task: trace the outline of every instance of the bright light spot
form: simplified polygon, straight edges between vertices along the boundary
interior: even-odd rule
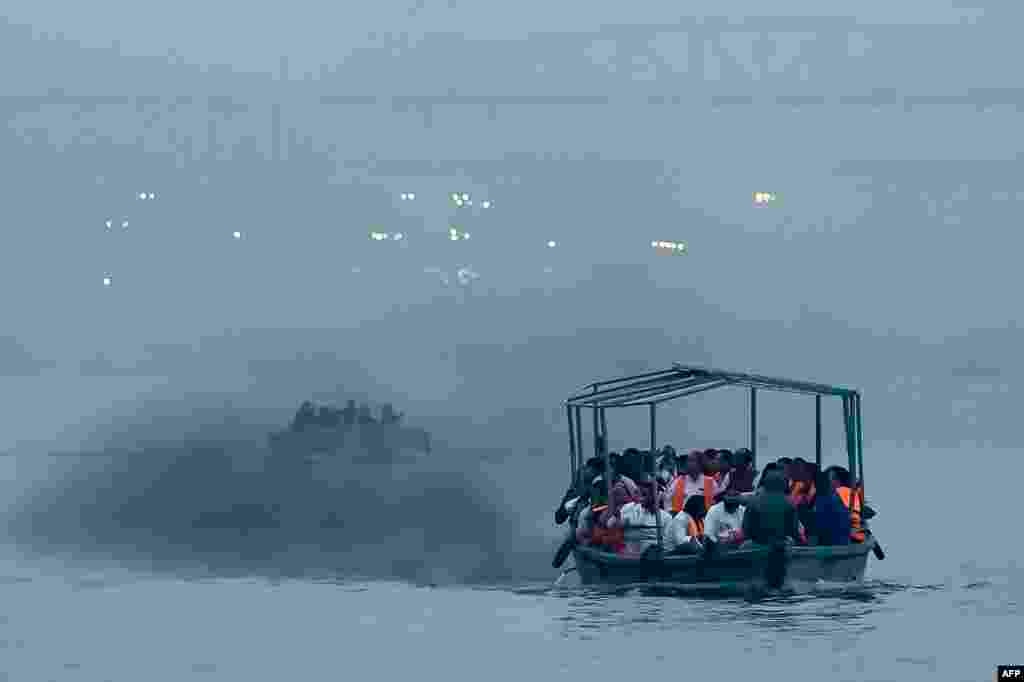
[[[462,238],[462,239],[467,240],[470,238],[470,234],[468,233],[463,233]]]
[[[140,192],[138,196],[140,200],[143,200],[147,198],[147,194],[144,192]]]
[[[463,193],[461,196],[461,200],[465,202],[468,202],[470,197],[468,193]]]
[[[107,276],[103,278],[103,285],[106,286],[110,286],[112,282],[112,281],[111,277]]]
[[[458,241],[459,238],[458,235],[453,233],[453,234],[450,235],[450,240],[453,241]]]
[[[450,227],[449,230],[449,234],[455,236],[453,235],[457,235],[457,229],[453,227]]]
[[[415,200],[415,193],[408,193],[407,196],[409,201]]]
[[[408,194],[406,193],[402,193],[400,196],[401,200],[403,200],[403,201],[408,199]]]
[[[776,200],[776,196],[774,193],[766,192],[756,192],[753,194],[754,202],[758,204],[763,204],[772,202]]]
[[[555,241],[551,240],[547,242],[548,249],[549,248],[555,248],[557,244],[556,243]]]
[[[457,198],[455,202],[458,207],[462,207],[464,204],[463,200]]]
[[[393,237],[394,240],[399,241],[403,239],[404,235],[401,233],[396,233]]]
[[[113,221],[109,220],[107,220],[105,224],[106,228],[108,229],[112,228]]]
[[[128,225],[128,221],[123,221],[121,225],[121,226],[123,229],[127,229]]]
[[[450,198],[454,201],[459,201],[461,196],[457,193],[452,193]]]
[[[150,200],[155,199],[155,193],[151,193],[153,192],[149,193],[148,197]]]
[[[685,242],[661,241],[652,241],[652,247],[658,249],[683,253],[687,251],[687,246]]]
[[[233,238],[236,239],[236,240],[241,238],[241,236],[242,236],[240,231],[234,231],[233,234]]]
[[[486,200],[482,202],[482,208],[487,209],[491,207],[491,202],[488,200]]]

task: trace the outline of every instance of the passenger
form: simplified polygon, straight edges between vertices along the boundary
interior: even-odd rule
[[[704,521],[704,540],[728,546],[736,546],[742,542],[742,521],[745,509],[740,505],[739,500],[733,497],[727,497],[711,507]]]
[[[815,490],[814,477],[810,464],[801,458],[796,458],[791,465],[789,471],[790,487],[789,487],[791,502],[798,507],[802,504],[806,504],[813,498]]]
[[[316,412],[313,403],[309,401],[304,401],[301,405],[294,418],[291,427],[291,431],[300,431],[316,422]]]
[[[357,411],[354,400],[348,400],[346,406],[341,412],[344,425],[351,425],[355,423],[357,414]]]
[[[718,471],[719,477],[716,481],[716,487],[720,494],[724,492],[729,487],[733,465],[733,454],[730,450],[724,449],[718,451],[717,455]]]
[[[853,542],[863,542],[865,538],[861,515],[862,494],[854,494],[852,487],[852,478],[848,470],[842,467],[835,466],[830,468],[831,487],[839,497],[846,508],[850,511],[851,525],[850,537]]]
[[[684,509],[675,516],[672,523],[671,534],[676,545],[674,554],[691,554],[704,551],[704,526],[703,521],[706,514],[704,508],[703,501],[700,496],[691,496],[684,505]]]
[[[672,491],[671,506],[670,511],[677,513],[683,510],[687,500],[692,496],[698,496],[704,500],[705,510],[709,509],[717,492],[713,478],[705,474],[705,466],[703,455],[700,451],[692,451],[687,460],[687,467],[685,475],[678,477]]]
[[[650,547],[656,547],[658,542],[658,525],[659,521],[662,529],[662,548],[669,553],[676,548],[675,536],[669,532],[674,519],[666,512],[656,506],[657,494],[654,480],[649,478],[639,483],[640,499],[628,502],[623,506],[618,516],[609,518],[606,525],[610,529],[621,528],[623,532],[623,555],[639,559]]]
[[[817,493],[814,504],[814,526],[812,533],[819,545],[829,546],[836,545],[848,545],[851,541],[851,530],[850,513],[832,487],[827,473],[819,472],[816,485]]]
[[[774,546],[786,541],[798,542],[800,537],[796,511],[786,498],[786,483],[783,475],[776,470],[769,471],[766,466],[766,473],[762,476],[761,490],[750,502],[744,514],[742,529],[745,540],[753,543]]]
[[[578,473],[576,479],[567,490],[555,512],[555,525],[560,525],[570,518],[576,508],[580,505],[586,505],[589,501],[591,482],[594,478],[600,475],[604,466],[602,459],[597,457],[589,458],[584,466]]]
[[[368,424],[377,423],[373,417],[369,406],[363,404],[359,407],[357,420],[359,424]]]
[[[638,497],[639,493],[636,484],[633,479],[624,473],[625,463],[622,456],[613,452],[609,456],[612,472],[613,490],[618,487],[622,487],[628,497],[633,498]]]
[[[594,532],[597,528],[600,515],[608,508],[608,501],[603,476],[595,476],[590,482],[587,495],[588,504],[584,506],[580,514],[576,531],[577,542],[582,545],[591,545],[594,539]]]
[[[733,458],[734,466],[730,473],[730,477],[726,490],[726,494],[735,495],[753,492],[756,473],[753,467],[753,456],[749,448],[739,448]]]
[[[818,490],[817,481],[820,472],[816,464],[798,459],[794,463],[801,463],[800,468],[802,472],[799,480],[795,482],[791,488],[791,502],[796,506],[799,522],[806,532],[805,541],[816,541],[818,534],[815,507]]]
[[[397,424],[400,420],[402,415],[395,412],[393,406],[389,403],[381,407],[381,423],[391,425]]]
[[[668,453],[662,455],[658,465],[657,483],[658,489],[658,504],[660,509],[667,510],[671,507],[671,487],[676,475],[676,458]]]
[[[767,479],[773,476],[780,476],[784,482],[786,480],[782,474],[780,465],[777,463],[771,462],[766,465],[764,470],[757,485],[757,490],[759,491],[763,489]]]

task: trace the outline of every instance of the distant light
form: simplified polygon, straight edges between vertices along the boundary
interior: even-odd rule
[[[408,194],[406,193],[401,193],[400,197],[403,201],[408,199]]]
[[[233,234],[233,238],[236,239],[236,240],[241,238],[241,236],[242,236],[240,231],[234,231]]]
[[[128,225],[128,220],[127,222],[126,220],[122,222],[121,226],[123,229],[127,229]]]
[[[150,192],[148,196],[148,197],[150,200],[155,199],[155,193]]]
[[[461,200],[465,202],[469,202],[470,197],[468,193],[463,193],[461,196]]]
[[[112,281],[111,277],[107,276],[103,278],[103,285],[106,286],[110,286],[112,282]]]
[[[450,195],[452,200],[456,202],[460,201],[460,195],[457,193],[453,193]]]
[[[754,192],[753,197],[754,203],[759,204],[764,204],[776,201],[776,194],[769,192]]]
[[[409,201],[415,200],[415,193],[408,193],[407,196]]]
[[[456,199],[455,202],[458,207],[462,207],[464,205],[464,201],[461,199]]]
[[[491,207],[491,202],[488,200],[486,200],[481,203],[482,208],[487,209]]]
[[[551,240],[550,239],[547,243],[548,248],[555,248],[557,245],[555,241]]]
[[[393,235],[393,239],[397,241],[399,241],[403,239],[404,235],[401,233],[397,233]]]
[[[459,236],[457,234],[453,233],[451,234],[450,235],[450,240],[453,241],[457,241],[459,240]]]
[[[467,240],[470,238],[470,234],[467,232],[468,233],[463,233],[462,238],[462,239]]]
[[[138,196],[140,200],[144,200],[147,198],[147,194],[144,192],[140,192]]]
[[[112,227],[113,221],[111,220],[107,220],[105,223],[105,225],[107,229],[111,229]]]
[[[685,253],[687,250],[687,246],[685,242],[663,241],[652,241],[651,245],[656,249],[663,251],[668,251],[676,253]]]

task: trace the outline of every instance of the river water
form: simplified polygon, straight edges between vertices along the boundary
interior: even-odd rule
[[[230,680],[445,679],[655,678],[757,675],[757,679],[910,680],[990,681],[997,664],[1020,662],[1024,583],[1023,554],[1010,525],[1018,512],[1013,494],[999,494],[1002,481],[1011,492],[1024,469],[1020,452],[964,448],[928,451],[876,446],[868,449],[868,497],[880,511],[874,527],[889,556],[882,562],[872,560],[865,584],[856,586],[805,586],[793,592],[759,597],[658,588],[588,589],[568,581],[518,584],[428,587],[388,580],[285,580],[203,577],[129,569],[113,560],[65,560],[28,555],[10,544],[0,563],[0,678],[19,682],[41,680],[134,681]],[[969,464],[983,485],[974,490],[973,477],[955,471]],[[957,503],[977,493],[980,507]]]

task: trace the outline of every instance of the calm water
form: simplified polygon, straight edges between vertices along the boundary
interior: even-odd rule
[[[1001,496],[992,488],[1004,480],[1013,489],[1022,469],[1020,452],[941,451],[925,453],[892,449],[892,476],[886,478],[876,450],[868,491],[881,513],[875,527],[890,556],[870,565],[870,581],[853,589],[820,585],[790,594],[753,600],[741,596],[653,589],[591,590],[572,585],[537,584],[481,587],[429,588],[385,581],[344,582],[191,579],[129,572],[113,563],[68,564],[52,559],[28,559],[8,547],[0,564],[0,671],[10,680],[305,680],[434,678],[508,680],[674,674],[683,658],[689,675],[710,676],[756,674],[760,679],[909,680],[990,681],[996,664],[1020,661],[1024,591],[1023,554],[1010,524],[1019,511],[1012,495]],[[957,518],[949,501],[958,500],[952,467],[964,458],[1001,466],[1005,476],[987,477],[981,507]],[[926,460],[943,464],[917,475],[918,486],[905,487],[913,472]]]

